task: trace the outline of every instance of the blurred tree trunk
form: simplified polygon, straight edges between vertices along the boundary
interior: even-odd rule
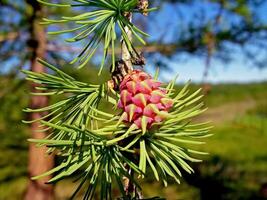
[[[39,63],[38,64],[37,58],[44,58],[46,53],[46,45],[47,47],[46,35],[44,27],[40,24],[40,20],[43,14],[43,10],[39,3],[35,0],[27,0],[27,2],[32,8],[32,14],[29,18],[30,27],[29,28],[29,33],[31,34],[31,38],[28,42],[28,46],[31,51],[31,57],[30,62],[32,71],[40,73],[45,72],[45,68]],[[35,176],[47,171],[53,167],[54,163],[54,157],[50,155],[51,156],[44,156],[46,149],[45,147],[37,148],[34,144],[30,144],[29,149],[29,160],[28,169],[29,177]],[[44,183],[50,178],[48,176],[46,179],[36,180],[30,180],[28,186],[25,196],[25,200],[50,200],[54,199],[54,193],[53,186]],[[48,98],[45,96],[32,96],[30,100],[30,107],[35,109],[44,107],[48,105]],[[31,133],[31,137],[35,139],[45,138],[47,133],[43,132],[39,132],[36,130],[40,129],[40,122],[33,122],[30,127]],[[31,113],[29,117],[33,120],[40,118],[45,113]],[[36,84],[31,84],[31,92],[35,92],[35,88]]]

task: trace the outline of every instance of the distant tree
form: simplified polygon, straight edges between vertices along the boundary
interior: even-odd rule
[[[37,57],[44,58],[47,56],[47,42],[45,28],[39,24],[44,11],[40,4],[35,0],[16,1],[2,0],[0,2],[1,9],[0,10],[0,44],[1,42],[0,49],[1,69],[2,73],[8,74],[8,77],[13,79],[18,75],[19,71],[22,67],[29,66],[31,71],[41,73],[45,72],[45,68],[37,62]],[[46,148],[38,148],[36,151],[35,145],[30,144],[29,151],[29,160],[28,169],[29,177],[39,174],[52,168],[54,160],[52,156],[48,157],[39,156],[46,152]],[[32,200],[53,199],[53,186],[44,184],[47,179],[37,180],[29,180],[28,188],[25,197],[26,200]],[[29,103],[31,108],[38,108],[48,106],[48,98],[45,96],[32,96]],[[46,132],[38,132],[40,124],[39,122],[32,123],[30,128],[32,137],[38,139],[46,137]],[[22,85],[19,81],[15,86],[11,86],[7,85],[6,95]],[[45,113],[31,113],[29,116],[30,120],[34,121],[42,116]],[[35,92],[36,84],[30,84],[30,91]]]
[[[43,15],[43,9],[39,3],[35,0],[27,0],[27,5],[32,7],[32,14],[29,20],[30,29],[29,30],[30,36],[30,40],[28,40],[28,46],[31,52],[30,61],[31,71],[39,73],[43,73],[47,70],[37,61],[37,58],[45,58],[47,49],[46,33],[43,26],[40,25],[40,21]],[[31,177],[48,170],[52,168],[54,164],[53,156],[41,157],[39,156],[47,150],[45,147],[39,148],[38,147],[36,151],[36,147],[34,144],[30,144],[29,155],[29,176]],[[50,200],[54,199],[53,190],[53,186],[44,184],[47,180],[41,179],[43,180],[30,180],[28,188],[25,196],[25,200],[30,200],[34,199],[39,200],[43,200],[45,199]],[[44,107],[48,105],[48,98],[45,96],[32,96],[30,102],[30,108],[39,108]],[[37,139],[45,138],[48,134],[44,131],[40,132],[40,122],[36,121],[31,124],[31,131],[32,137]],[[40,113],[36,112],[30,114],[30,119],[33,121],[43,116],[48,113]],[[31,84],[31,91],[36,92],[36,88],[39,84]]]

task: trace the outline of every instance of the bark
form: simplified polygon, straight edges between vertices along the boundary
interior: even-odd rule
[[[34,0],[28,0],[27,2],[33,9],[32,15],[29,19],[30,26],[29,31],[31,35],[31,39],[28,43],[29,48],[31,51],[31,70],[40,73],[45,72],[45,68],[39,63],[38,64],[37,58],[44,58],[46,53],[46,34],[44,28],[39,24],[43,13],[41,6]],[[30,143],[29,150],[29,155],[28,172],[29,178],[40,174],[47,171],[53,167],[54,163],[54,157],[50,155],[51,156],[45,156],[46,148],[44,147],[36,148],[36,145]],[[44,183],[51,177],[46,177],[45,179],[35,180],[29,180],[28,187],[24,199],[27,200],[50,200],[54,199],[54,193],[53,186]],[[45,96],[32,96],[30,100],[30,108],[40,108],[44,107],[48,105],[48,98]],[[37,139],[46,137],[47,133],[38,131],[41,122],[35,122],[31,124],[30,130],[32,138]],[[31,113],[29,117],[33,120],[37,119],[43,116],[44,113]],[[31,83],[31,92],[35,92],[35,88],[36,84]]]
[[[123,179],[124,189],[126,194],[130,197],[134,197],[137,199],[143,199],[143,195],[142,195],[141,191],[138,190],[134,183],[131,182],[130,179],[124,176]],[[122,59],[125,63],[130,71],[132,71],[133,70],[133,66],[130,52],[129,52],[126,44],[124,40],[122,38],[121,47],[121,55]],[[132,33],[128,27],[124,27],[125,31],[126,32],[129,39],[132,40]],[[130,167],[126,165],[126,169],[128,169],[128,172],[130,176],[134,177],[134,173],[130,168]],[[128,13],[127,16],[128,20],[131,21],[132,21],[132,13]]]
[[[122,40],[121,47],[121,53],[122,59],[130,70],[131,72],[133,69],[133,68],[131,60],[131,55],[124,40]],[[132,40],[132,33],[128,27],[126,27],[128,26],[124,27],[125,31],[126,32],[128,36],[130,41]],[[128,13],[127,16],[127,18],[130,20],[128,21],[132,21],[132,13]]]
[[[130,71],[134,70],[131,62],[131,57],[130,52],[129,52],[126,44],[122,36],[121,49],[121,55],[122,59],[125,63]],[[134,190],[133,189],[133,185],[130,180],[130,179],[125,176],[123,177],[124,189],[124,190],[127,195],[131,196]],[[128,27],[124,27],[126,33],[130,40],[132,39],[132,34],[129,28]],[[129,19],[130,22],[132,19],[132,13],[128,13],[127,16],[128,14],[127,18]],[[129,174],[132,175],[131,170],[129,167],[129,166],[126,165],[126,169],[127,169]]]

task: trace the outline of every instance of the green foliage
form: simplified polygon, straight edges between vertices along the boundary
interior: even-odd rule
[[[135,125],[129,126],[122,121],[120,114],[113,114],[98,109],[99,102],[103,99],[107,101],[112,106],[116,106],[119,99],[115,92],[105,86],[105,84],[99,85],[92,85],[78,81],[51,65],[43,61],[39,61],[56,73],[53,75],[44,73],[40,74],[28,71],[24,71],[27,75],[27,79],[43,85],[36,87],[43,93],[36,93],[33,95],[63,95],[63,99],[45,108],[39,109],[26,109],[25,112],[40,112],[51,111],[48,115],[40,119],[45,126],[49,128],[51,133],[46,139],[36,140],[31,139],[30,141],[49,147],[48,153],[55,152],[62,157],[62,162],[55,168],[39,176],[33,178],[36,179],[54,173],[56,174],[48,183],[53,183],[73,174],[78,170],[82,170],[81,182],[73,196],[73,198],[87,181],[91,182],[85,195],[85,199],[92,199],[98,183],[100,183],[101,195],[101,199],[112,199],[112,181],[116,181],[123,197],[127,198],[123,186],[123,176],[127,177],[137,185],[135,178],[129,175],[125,166],[126,163],[139,177],[146,177],[147,168],[151,168],[156,180],[161,181],[167,186],[167,176],[170,176],[179,183],[180,181],[178,177],[182,175],[181,170],[191,173],[194,170],[189,166],[188,162],[200,162],[193,156],[206,153],[195,150],[194,146],[204,143],[199,139],[209,136],[208,131],[211,128],[204,124],[191,124],[190,119],[202,113],[206,109],[202,109],[203,103],[196,104],[202,96],[199,96],[200,90],[188,95],[188,83],[177,95],[174,90],[174,86],[175,80],[166,86],[168,92],[168,96],[174,100],[173,110],[169,113],[164,122],[158,123],[148,130],[144,127],[140,129]],[[55,116],[47,121],[42,121],[52,115]]]
[[[132,12],[139,12],[136,8],[138,1],[136,0],[94,0],[90,1],[86,0],[78,0],[73,4],[56,4],[48,3],[39,0],[38,1],[50,6],[77,7],[84,7],[89,9],[90,11],[74,16],[62,16],[60,20],[48,19],[44,19],[43,24],[48,25],[62,23],[75,23],[76,27],[72,29],[49,32],[49,34],[59,34],[74,33],[75,36],[65,40],[68,42],[77,42],[82,40],[86,40],[86,45],[80,54],[71,63],[79,62],[79,68],[84,67],[90,60],[100,46],[103,50],[103,56],[99,74],[100,74],[105,64],[106,59],[110,50],[111,50],[112,64],[112,72],[115,68],[115,44],[118,39],[117,32],[117,28],[119,28],[122,38],[131,54],[135,56],[139,56],[134,47],[132,42],[127,33],[125,28],[127,27],[141,43],[145,44],[145,42],[141,36],[149,36],[129,21],[125,15]]]

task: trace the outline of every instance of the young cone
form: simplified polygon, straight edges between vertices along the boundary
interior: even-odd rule
[[[161,88],[161,84],[159,81],[155,80],[148,74],[140,70],[133,70],[132,72],[125,76],[123,80],[120,85],[120,99],[118,105],[119,108],[123,109],[123,112],[121,120],[127,123],[132,124],[134,123],[137,127],[143,130],[143,134],[148,129],[155,123],[161,122],[169,115],[168,112],[173,106],[173,100],[168,97],[165,89]]]

